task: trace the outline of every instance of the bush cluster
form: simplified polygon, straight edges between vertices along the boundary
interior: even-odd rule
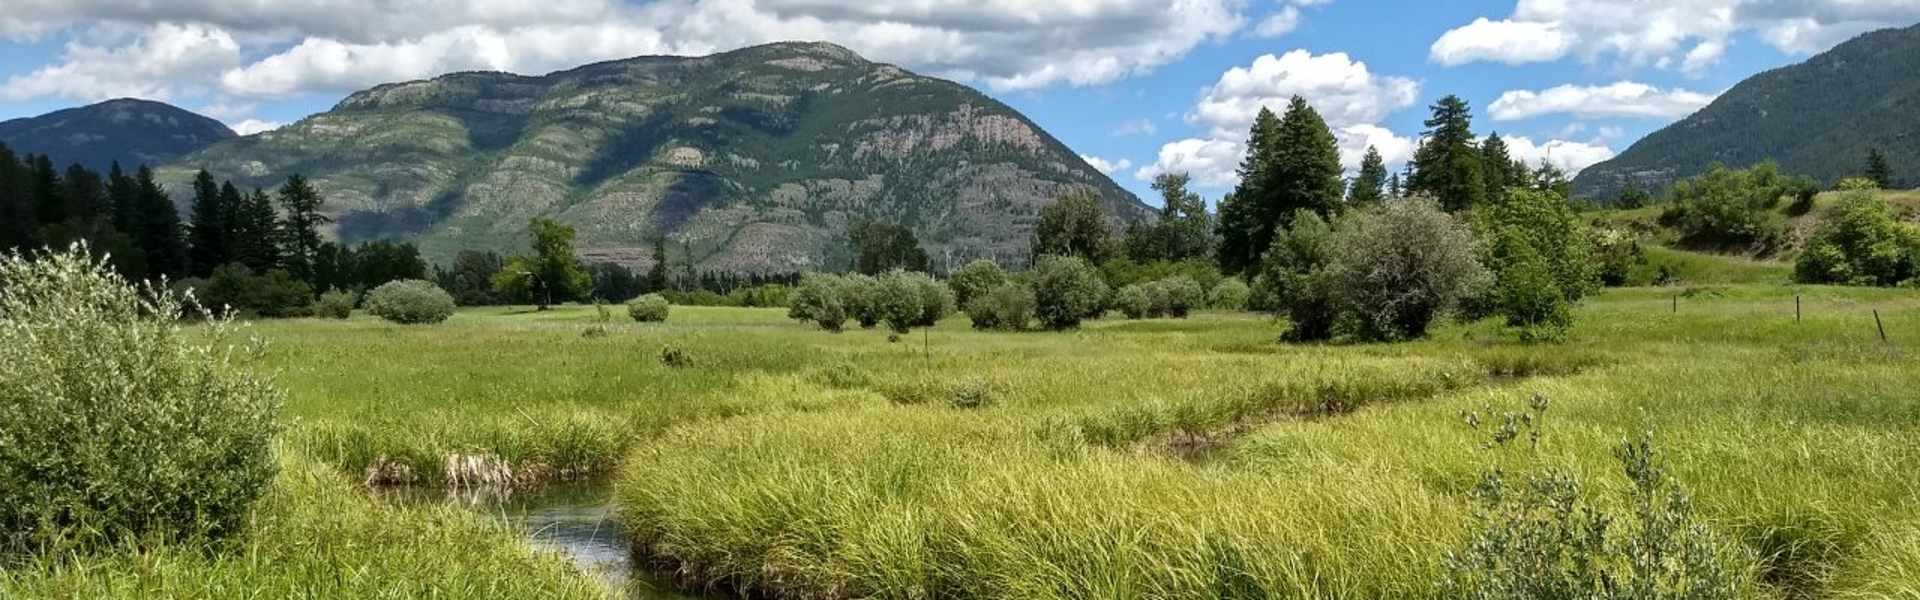
[[[450,295],[433,283],[422,280],[400,280],[383,284],[367,294],[364,308],[368,313],[398,324],[435,324],[443,322],[452,316],[455,309],[455,303]]]
[[[953,293],[956,306],[966,307],[975,299],[983,296],[1007,282],[1007,276],[1001,267],[995,262],[983,259],[971,262],[950,274],[948,281]]]
[[[1052,330],[1063,330],[1078,327],[1083,320],[1096,318],[1103,313],[1108,299],[1109,289],[1097,270],[1085,260],[1078,257],[1058,256],[1044,256],[1038,260],[1031,273],[1032,285],[1036,303],[1036,315],[1042,327]]]
[[[312,310],[315,317],[344,320],[350,318],[352,313],[359,301],[359,294],[352,292],[334,289],[322,294],[314,304]]]
[[[1248,310],[1251,291],[1248,285],[1240,279],[1231,277],[1223,279],[1207,293],[1206,305],[1208,309],[1227,311],[1241,311]]]
[[[1171,318],[1187,318],[1193,309],[1203,306],[1207,300],[1206,293],[1196,281],[1185,276],[1175,276],[1142,284],[1126,285],[1113,294],[1111,308],[1122,313],[1130,319],[1173,317]]]
[[[965,307],[973,328],[984,330],[1023,330],[1031,325],[1036,316],[1036,298],[1031,288],[1016,282],[1003,283],[972,299]]]
[[[814,323],[829,331],[839,331],[848,320],[858,321],[863,328],[884,324],[894,333],[905,333],[915,327],[931,327],[955,311],[954,293],[947,285],[923,273],[895,270],[876,277],[855,274],[846,276],[814,273],[805,274],[789,305],[789,318]]]
[[[663,322],[667,320],[670,309],[670,303],[665,297],[659,294],[646,294],[631,300],[627,305],[628,316],[636,322],[653,323]]]
[[[296,280],[286,271],[277,268],[258,275],[243,264],[233,263],[215,269],[205,284],[193,288],[196,298],[213,312],[224,315],[233,312],[243,315],[270,318],[305,317],[311,312],[313,299],[312,288],[305,282]]]
[[[58,543],[228,535],[240,530],[250,506],[275,476],[277,463],[270,449],[284,395],[224,345],[232,332],[227,321],[209,320],[206,334],[185,332],[173,318],[191,308],[166,290],[136,288],[77,246],[67,251],[36,256],[0,256],[0,408],[0,487],[7,499],[0,503],[0,551]]]
[[[1838,203],[1826,211],[1823,222],[1812,236],[1795,264],[1795,279],[1801,283],[1876,286],[1892,286],[1915,281],[1920,275],[1920,229],[1896,220],[1890,207],[1871,190],[1855,189],[1844,192]]]
[[[1416,198],[1404,201],[1384,203],[1345,215],[1331,228],[1313,214],[1299,213],[1290,229],[1278,234],[1267,256],[1262,279],[1275,310],[1292,321],[1287,337],[1297,341],[1328,339],[1339,333],[1364,341],[1392,341],[1423,337],[1433,320],[1454,310],[1463,300],[1480,293],[1491,277],[1479,261],[1477,241],[1470,227],[1444,212],[1432,199]]]

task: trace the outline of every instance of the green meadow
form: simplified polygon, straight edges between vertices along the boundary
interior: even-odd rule
[[[1393,345],[1286,345],[1274,341],[1285,325],[1251,313],[1200,313],[1187,320],[1098,320],[1070,333],[975,333],[960,316],[892,343],[877,329],[831,334],[786,319],[783,310],[675,307],[667,324],[610,323],[599,336],[592,306],[544,312],[466,309],[441,326],[405,327],[370,319],[263,321],[247,330],[270,344],[262,365],[288,393],[281,473],[239,537],[210,548],[151,545],[116,553],[49,558],[0,570],[0,597],[105,598],[595,598],[615,595],[558,557],[534,552],[517,532],[472,509],[377,502],[365,484],[501,483],[531,488],[571,479],[612,478],[614,507],[642,569],[690,593],[776,598],[1439,598],[1445,554],[1468,540],[1473,524],[1469,491],[1489,469],[1567,468],[1596,506],[1625,509],[1629,496],[1613,446],[1651,430],[1668,470],[1715,538],[1740,549],[1738,568],[1760,598],[1920,598],[1920,362],[1920,296],[1909,290],[1745,285],[1610,290],[1583,303],[1565,343],[1521,345],[1492,322],[1444,326],[1422,341]],[[1544,398],[1537,444],[1491,450],[1463,413],[1521,411]],[[668,347],[691,360],[663,364]]]

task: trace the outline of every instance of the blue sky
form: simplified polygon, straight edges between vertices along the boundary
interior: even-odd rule
[[[1920,22],[1920,0],[1451,0],[1428,2],[1369,0],[866,0],[409,0],[169,0],[9,0],[0,18],[0,120],[116,97],[160,99],[225,121],[248,133],[324,111],[349,92],[379,83],[478,69],[538,74],[589,62],[645,54],[702,54],[777,40],[825,40],[848,46],[870,58],[974,85],[1015,107],[1150,201],[1145,180],[1162,170],[1191,172],[1210,201],[1231,186],[1247,124],[1257,109],[1302,94],[1328,118],[1351,165],[1372,144],[1396,164],[1410,154],[1430,103],[1448,93],[1461,95],[1475,107],[1477,132],[1499,131],[1529,161],[1549,160],[1573,172],[1625,149],[1634,140],[1693,111],[1746,76],[1801,60],[1863,31]]]

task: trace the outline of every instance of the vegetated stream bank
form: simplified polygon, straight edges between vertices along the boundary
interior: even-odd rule
[[[522,535],[536,550],[561,556],[623,597],[638,600],[689,600],[696,597],[674,593],[642,571],[636,571],[631,542],[612,511],[613,481],[609,477],[531,489],[492,488],[388,487],[372,489],[373,494],[391,503],[420,504],[440,503],[465,507],[509,526]]]

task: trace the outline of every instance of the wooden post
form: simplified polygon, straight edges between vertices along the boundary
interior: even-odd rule
[[[1796,324],[1801,323],[1802,318],[1801,301],[1801,297],[1798,295],[1796,295]]]
[[[1887,343],[1887,335],[1882,320],[1876,308],[1873,312],[1878,332],[1883,343]]]
[[[1676,294],[1672,299],[1672,312],[1677,314],[1677,304],[1679,296]]]

